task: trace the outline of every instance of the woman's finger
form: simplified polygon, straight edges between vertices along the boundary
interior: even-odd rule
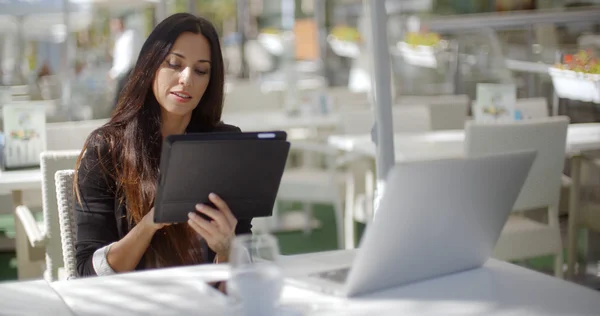
[[[224,214],[220,211],[213,208],[209,206],[201,204],[197,204],[199,205],[196,205],[196,210],[208,216],[214,220],[212,221],[217,223],[216,224],[224,229],[229,229],[230,225],[228,220]]]
[[[188,219],[189,217],[188,224],[194,228],[199,228],[207,232],[210,236],[211,237],[214,235],[218,234],[218,230],[208,221],[204,219],[198,215],[193,212],[188,214]],[[202,236],[205,237],[206,239],[206,236]]]
[[[214,193],[210,193],[209,198],[215,205],[225,216],[227,219],[229,223],[230,227],[235,228],[236,224],[237,224],[237,220],[233,214],[232,213],[226,202],[222,199],[216,194]]]
[[[212,235],[206,230],[190,220],[189,219],[188,223],[193,230],[205,240],[208,242],[208,241],[212,239]]]

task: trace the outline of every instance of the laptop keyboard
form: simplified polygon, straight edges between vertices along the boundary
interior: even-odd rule
[[[350,269],[351,268],[341,268],[343,269],[339,269],[330,271],[322,272],[315,274],[315,276],[332,281],[338,283],[345,283],[346,280],[348,276]]]

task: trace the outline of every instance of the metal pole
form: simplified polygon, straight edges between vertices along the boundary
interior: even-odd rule
[[[157,25],[167,17],[167,0],[160,0],[156,3],[155,10],[155,26]]]
[[[321,61],[322,73],[323,77],[327,78],[326,64],[327,50],[327,31],[326,27],[327,15],[327,5],[326,0],[314,0],[315,2],[314,17],[318,32],[319,57]]]
[[[298,96],[297,79],[295,65],[295,38],[294,34],[295,12],[295,0],[281,0],[282,25],[284,46],[285,47],[283,56],[284,60],[285,69],[286,85],[284,106],[289,115],[298,111]]]
[[[239,77],[245,79],[249,77],[249,73],[248,66],[246,59],[245,44],[247,40],[247,33],[249,25],[249,20],[250,14],[248,0],[237,0],[237,31],[240,37],[239,46],[240,50],[241,66]]]
[[[25,53],[24,25],[24,16],[20,16],[16,18],[17,28],[17,32],[14,38],[15,42],[14,50],[15,54],[14,59],[15,62],[13,66],[12,83],[14,85],[23,85],[27,83],[25,77],[23,73],[23,62],[26,54]]]
[[[529,61],[533,61],[534,54],[533,52],[533,48],[535,41],[535,36],[532,24],[526,28],[527,53]],[[527,79],[527,94],[530,99],[536,96],[536,84],[537,86],[536,74],[528,73],[526,75]]]
[[[197,13],[197,0],[188,0],[188,13],[190,13],[196,15]]]
[[[387,34],[387,15],[385,7],[385,1],[373,0],[369,0],[370,7],[369,10],[372,51],[372,60],[374,81],[374,87],[372,87],[374,94],[375,102],[374,106],[377,138],[377,153],[376,158],[378,183],[377,188],[379,195],[382,194],[384,182],[389,172],[395,164],[393,122],[392,113],[390,58]]]
[[[64,36],[63,40],[61,44],[61,59],[62,103],[63,109],[71,116],[73,111],[70,111],[71,97],[71,70],[70,60],[72,59],[70,55],[70,45],[69,41],[70,37],[69,35],[70,31],[69,4],[69,0],[63,0],[63,14]]]
[[[0,85],[4,85],[4,71],[3,66],[2,66],[4,62],[2,61],[6,58],[5,47],[6,35],[0,33]],[[1,98],[0,102],[2,102]]]

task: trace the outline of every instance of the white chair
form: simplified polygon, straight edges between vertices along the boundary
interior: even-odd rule
[[[59,241],[49,234],[54,231],[58,233],[58,224],[57,219],[51,228],[49,225],[52,221],[52,216],[56,219],[56,206],[54,186],[54,172],[59,169],[73,168],[77,157],[83,147],[85,141],[91,132],[105,124],[108,119],[51,123],[46,124],[46,150],[50,152],[45,156],[49,161],[49,165],[45,165],[42,158],[41,165],[43,176],[42,190],[23,190],[23,203],[26,207],[16,208],[16,248],[19,279],[37,278],[41,276],[40,271],[44,270],[44,248],[49,239],[53,241],[49,253],[50,262],[46,262],[46,277],[50,280],[55,280],[57,276],[57,268],[62,266],[62,261],[58,260],[58,266],[51,261],[56,257],[56,247],[60,246]],[[41,206],[44,216],[44,224],[36,223],[31,210]],[[68,162],[58,162],[54,164],[51,160],[55,158],[59,160],[65,158]]]
[[[431,130],[463,129],[467,117],[469,102],[469,97],[466,95],[447,95],[425,96],[406,96],[402,95],[397,97],[395,102],[395,106],[403,107],[408,105],[421,104],[425,105],[429,108],[431,120]]]
[[[413,133],[431,131],[431,118],[429,108],[424,105],[410,105],[412,106],[393,107],[392,110],[394,133]],[[344,134],[370,134],[374,124],[373,109],[360,109],[354,108],[343,111],[340,111],[340,121],[338,131]]]
[[[355,236],[354,222],[367,223],[371,220],[373,214],[374,182],[374,162],[370,158],[348,154],[343,159],[347,161],[343,176],[345,183],[344,240],[345,249],[351,249],[355,247],[354,235]],[[394,133],[417,133],[430,131],[432,122],[430,114],[430,107],[423,105],[405,105],[392,107]],[[373,125],[373,118],[372,109],[348,111],[341,113],[341,130],[346,134],[361,134],[370,133]]]
[[[223,114],[227,115],[248,112],[252,113],[254,111],[270,111],[283,110],[284,97],[282,92],[280,91],[263,92],[258,84],[254,83],[236,82],[231,82],[231,90],[225,94],[224,99]]]
[[[588,229],[600,233],[600,204],[594,199],[588,199],[582,198],[580,206],[569,210],[569,215],[567,257],[568,271],[576,271],[574,265],[576,262],[578,250],[580,231],[583,230],[584,234],[583,254],[585,258],[581,258],[578,273],[585,274],[589,250],[588,246]],[[598,157],[599,152],[588,152],[583,155],[584,160],[581,166],[580,175],[580,179],[583,189],[583,182],[597,192],[599,183],[598,176],[598,171],[600,171],[600,160]]]
[[[49,151],[82,149],[87,138],[92,132],[109,121],[106,119],[100,119],[96,120],[76,121],[54,123],[50,123],[46,124],[46,150]]]
[[[17,225],[23,227],[23,234],[17,234],[17,247],[16,251],[19,279],[27,279],[41,277],[36,266],[45,262],[45,270],[42,276],[49,281],[59,280],[59,270],[63,265],[59,224],[54,176],[57,170],[71,169],[75,167],[76,161],[81,151],[75,150],[73,151],[61,151],[45,152],[41,154],[42,190],[43,210],[43,227],[37,222],[29,208],[25,205],[17,206],[15,212]],[[32,255],[45,251],[45,258]]]
[[[537,97],[535,98],[523,98],[517,99],[515,108],[521,112],[522,119],[526,120],[531,119],[539,119],[549,117],[549,112],[547,100],[543,97]],[[571,185],[571,178],[563,174],[561,181],[562,181],[562,186],[559,210],[559,214],[567,214],[568,212],[569,189]]]
[[[76,260],[75,253],[76,229],[74,206],[75,200],[75,195],[73,183],[75,172],[74,170],[61,170],[56,172],[55,176],[56,194],[58,205],[58,214],[63,258],[66,280],[77,278]]]
[[[107,119],[97,119],[99,120],[74,121],[51,123],[46,124],[46,151],[79,150],[81,150],[89,134],[107,122]],[[25,190],[23,193],[23,203],[31,208],[34,208],[42,206],[41,190]]]
[[[372,220],[374,213],[374,208],[375,178],[373,161],[364,159],[360,160],[355,160],[345,171],[345,196],[344,219],[344,244],[346,249],[355,249],[355,222],[367,224]]]
[[[562,277],[563,270],[562,245],[558,214],[558,206],[560,195],[562,171],[565,157],[566,137],[569,121],[568,117],[553,117],[551,118],[520,121],[508,123],[483,123],[467,122],[466,127],[466,139],[465,148],[467,156],[473,156],[533,149],[537,150],[537,155],[528,177],[514,206],[515,213],[510,216],[494,249],[494,257],[505,260],[513,260],[530,258],[545,255],[555,255],[555,273],[556,277]],[[547,209],[548,224],[539,222],[515,214],[521,212],[542,209]]]
[[[546,98],[542,97],[535,98],[525,98],[517,99],[516,106],[517,110],[521,111],[522,119],[528,120],[529,119],[539,119],[549,117],[549,110]],[[567,214],[568,212],[569,189],[572,183],[571,178],[563,174],[561,179],[562,185],[561,195],[559,207],[559,214]]]
[[[323,204],[332,205],[336,219],[337,235],[337,241],[340,248],[343,244],[343,224],[342,203],[340,191],[341,178],[337,171],[336,161],[337,151],[327,146],[316,142],[308,141],[293,141],[291,150],[298,152],[312,153],[321,155],[325,157],[325,168],[304,163],[297,167],[288,167],[284,172],[277,195],[277,201],[291,201],[302,202],[304,215],[304,223],[303,228],[306,233],[311,233],[313,226],[312,205],[317,204]],[[274,221],[276,222],[280,220],[276,210],[274,213]]]
[[[522,119],[532,119],[548,117],[549,113],[548,106],[546,98],[539,97],[537,98],[527,98],[517,99],[516,105],[516,109],[521,111]]]

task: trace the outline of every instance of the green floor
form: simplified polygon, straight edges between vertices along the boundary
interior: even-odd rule
[[[17,280],[16,259],[14,253],[10,252],[0,252],[0,281],[13,280]]]
[[[9,280],[13,280],[17,278],[16,261],[14,252],[0,252],[0,281]],[[14,237],[14,219],[12,215],[6,215],[2,214],[4,215],[0,215],[0,236],[5,237],[5,236]]]

